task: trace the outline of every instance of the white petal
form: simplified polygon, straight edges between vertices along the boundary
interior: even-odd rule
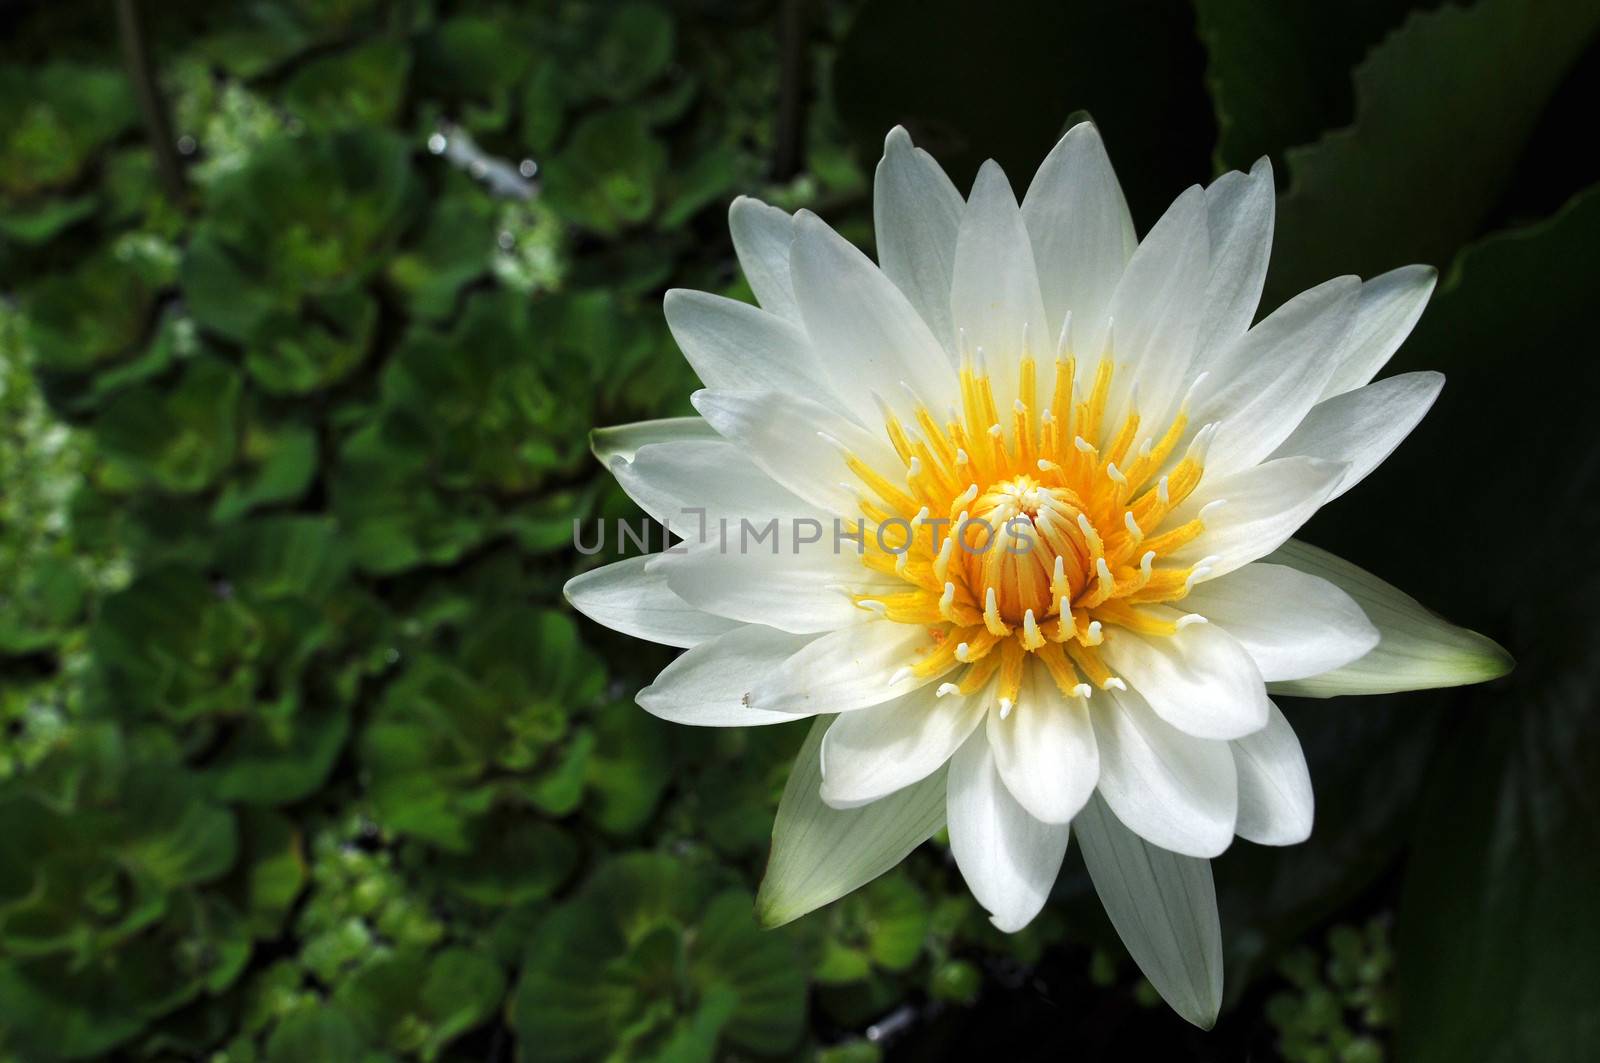
[[[1295,431],[1275,450],[1273,457],[1303,455],[1343,462],[1350,466],[1330,500],[1351,489],[1387,458],[1415,427],[1431,407],[1445,382],[1442,374],[1424,371],[1394,376],[1324,400],[1312,407]]]
[[[1313,677],[1273,684],[1272,691],[1315,698],[1347,694],[1370,694],[1455,686],[1486,681],[1507,674],[1515,664],[1509,654],[1491,639],[1443,620],[1397,588],[1350,563],[1306,543],[1291,540],[1268,559],[1325,578],[1353,597],[1381,634],[1378,646],[1355,662]]]
[[[892,868],[945,823],[946,774],[943,768],[917,783],[859,809],[839,810],[828,807],[820,798],[820,746],[834,717],[818,717],[796,760],[780,802],[773,828],[771,855],[755,902],[758,919],[767,927],[781,926],[849,893]]]
[[[697,609],[736,621],[760,624],[795,633],[822,633],[869,620],[875,615],[853,603],[850,592],[869,593],[880,587],[885,594],[905,589],[905,583],[864,568],[848,542],[839,553],[831,547],[831,530],[820,523],[800,528],[802,538],[822,537],[797,548],[793,523],[779,520],[772,527],[749,521],[730,531],[726,545],[718,538],[685,547],[685,552],[656,554],[651,575],[664,578],[674,594]]]
[[[674,337],[692,367],[707,387],[732,391],[770,391],[807,396],[830,406],[840,406],[802,327],[750,305],[705,292],[675,289],[668,291],[664,300],[665,315]]]
[[[722,392],[706,390],[695,393],[690,400],[713,427],[779,484],[806,502],[805,511],[818,510],[852,519],[859,513],[859,497],[865,490],[839,447],[846,448],[874,469],[886,472],[904,466],[888,445],[844,417],[811,400],[769,392]],[[701,476],[714,480],[723,475],[720,467],[706,466]],[[780,511],[753,514],[762,520]]]
[[[733,244],[743,272],[762,308],[779,317],[798,325],[802,321],[792,282],[790,261],[795,222],[793,216],[784,211],[742,195],[734,200],[729,210],[729,226]]]
[[[803,212],[798,216],[792,262],[796,291],[806,328],[829,379],[863,424],[881,424],[877,398],[908,417],[911,411],[902,382],[915,386],[934,384],[954,389],[956,376],[950,372],[947,353],[903,293],[868,258],[816,216]],[[946,392],[936,389],[922,398],[941,409]]]
[[[1168,520],[1180,523],[1198,515],[1210,503],[1221,503],[1205,514],[1205,532],[1194,542],[1171,555],[1180,564],[1196,564],[1206,559],[1210,579],[1219,577],[1261,557],[1285,541],[1318,510],[1341,481],[1345,465],[1297,456],[1276,460],[1236,473],[1213,484],[1208,480]]]
[[[986,704],[981,698],[953,694],[938,698],[929,686],[883,704],[840,715],[831,726],[822,746],[823,782],[821,792],[823,801],[834,808],[849,808],[867,804],[924,779],[946,763],[982,720]]]
[[[822,635],[792,657],[775,666],[752,687],[749,703],[755,707],[809,715],[826,712],[840,712],[882,704],[938,679],[938,675],[914,676],[901,674],[933,647],[927,627],[884,620],[875,620]]]
[[[1151,845],[1120,824],[1100,800],[1094,800],[1074,822],[1086,866],[1107,914],[1133,959],[1163,999],[1183,1018],[1205,1030],[1213,1027],[1222,1001],[1223,963],[1220,923],[1209,862],[1172,853]]]
[[[816,515],[817,509],[777,483],[770,475],[755,465],[737,446],[722,438],[643,445],[634,453],[632,461],[612,460],[611,471],[630,498],[655,520],[670,524],[673,533],[699,542],[703,519],[711,536],[717,535],[717,522],[724,517],[732,521],[735,528],[740,517],[764,521],[774,516]]]
[[[593,429],[590,434],[591,451],[600,462],[609,468],[615,457],[632,462],[639,448],[650,444],[694,440],[704,441],[720,439],[714,429],[699,416],[661,419]]]
[[[1044,395],[1053,379],[1053,352],[1028,235],[1016,200],[1002,169],[990,159],[979,169],[961,224],[956,250],[951,303],[954,325],[964,332],[967,353],[982,348],[998,404],[1005,410],[1017,397],[1017,369],[1026,349],[1030,349],[1047,377]]]
[[[1098,752],[1085,700],[1065,696],[1041,667],[1029,667],[1017,704],[1003,719],[998,711],[990,711],[986,724],[987,735],[1001,778],[1014,797],[1033,817],[1048,823],[1068,823],[1094,792],[1099,776]]]
[[[953,757],[948,776],[948,823],[951,851],[973,896],[991,913],[991,921],[1004,932],[1015,932],[1026,926],[1042,909],[1060,868],[1070,838],[1069,824],[1048,824],[1034,818],[1016,801],[1001,779],[984,732],[975,731]]]
[[[1219,626],[1201,623],[1189,625],[1166,637],[1148,637],[1114,627],[1107,635],[1102,651],[1109,667],[1135,688],[1160,718],[1187,734],[1208,739],[1234,739],[1264,727],[1268,712],[1268,701],[1261,673],[1243,646]]]
[[[1276,705],[1272,705],[1267,726],[1261,731],[1231,743],[1239,782],[1239,806],[1236,833],[1247,840],[1265,845],[1295,845],[1308,838],[1312,829],[1314,806],[1312,785],[1303,751],[1290,725]]]
[[[1043,161],[1024,197],[1021,210],[1033,250],[1048,330],[1035,345],[1053,344],[1068,311],[1072,316],[1070,341],[1074,350],[1089,358],[1097,357],[1102,347],[1111,298],[1125,266],[1137,246],[1136,235],[1123,193],[1096,127],[1084,121],[1070,128]]]
[[[641,555],[613,563],[581,574],[568,581],[564,588],[564,596],[581,613],[598,623],[627,635],[675,647],[691,647],[735,629],[739,623],[703,611],[686,603],[670,590],[663,575],[646,573],[645,568],[655,555]]]
[[[904,127],[896,126],[888,135],[874,181],[874,224],[880,268],[908,298],[953,360],[955,334],[950,312],[950,299],[957,235],[965,204],[958,190],[931,155],[914,146]]]
[[[1123,403],[1136,387],[1139,411],[1146,424],[1166,424],[1187,379],[1204,311],[1210,252],[1205,195],[1198,185],[1181,194],[1141,242],[1129,262],[1111,300],[1113,342],[1121,383],[1114,382],[1114,410],[1124,409]],[[1109,431],[1115,431],[1121,424],[1121,416],[1111,418]],[[1078,356],[1093,360],[1099,351],[1080,351]]]
[[[1210,857],[1224,851],[1234,835],[1238,780],[1227,743],[1188,736],[1159,718],[1135,689],[1126,691],[1096,691],[1092,699],[1109,698],[1112,704],[1091,704],[1090,716],[1098,745],[1101,771],[1098,792],[1121,822],[1155,845],[1189,856]]]
[[[1270,162],[1264,157],[1254,165],[1248,175],[1235,171],[1223,175],[1210,185],[1205,193],[1211,248],[1211,268],[1198,344],[1200,361],[1207,361],[1207,352],[1219,351],[1245,333],[1255,316],[1266,275],[1272,242],[1275,208],[1275,192]]]
[[[790,712],[752,708],[748,697],[757,682],[805,647],[814,636],[796,635],[748,624],[697,645],[683,653],[636,696],[637,703],[649,713],[671,722],[702,726],[755,726],[780,723],[816,714],[810,711]]]
[[[1360,658],[1376,645],[1380,635],[1355,600],[1328,581],[1281,565],[1256,562],[1219,579],[1198,584],[1183,601],[1183,607],[1206,617],[1212,625],[1225,630],[1245,648],[1267,681],[1297,679],[1325,672]]]
[[[1412,265],[1395,269],[1363,283],[1354,323],[1337,357],[1334,372],[1324,386],[1322,398],[1332,397],[1368,383],[1386,363],[1420,318],[1437,281],[1437,271],[1431,266]]]
[[[1330,352],[1337,350],[1349,328],[1361,285],[1355,277],[1333,279],[1290,300],[1220,354],[1206,369],[1207,377],[1195,389],[1189,414],[1191,425],[1218,424],[1205,461],[1207,476],[1223,476],[1259,463],[1289,436],[1316,402],[1332,365]]]

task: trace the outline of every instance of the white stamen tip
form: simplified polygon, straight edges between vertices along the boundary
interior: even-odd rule
[[[1159,503],[1164,506],[1170,503],[1169,478],[1163,475],[1158,482],[1157,489],[1157,496]]]
[[[1131,512],[1125,512],[1124,524],[1130,535],[1137,539],[1142,538],[1143,534],[1133,515]]]
[[[970,464],[970,458],[966,451],[962,448],[958,448],[956,454],[956,463],[958,466]]]
[[[959,687],[956,683],[945,682],[938,686],[935,693],[937,697],[942,697],[959,692]]]
[[[913,673],[911,668],[907,667],[902,667],[895,672],[891,677],[889,681],[889,686],[894,686],[911,677]]]
[[[1080,699],[1089,699],[1092,695],[1092,688],[1088,683],[1079,682],[1072,690],[1072,695]]]
[[[1046,407],[1041,414],[1041,425],[1048,426],[1053,423],[1053,415],[1050,409]]]
[[[962,642],[956,647],[955,654],[956,658],[959,662],[966,663],[970,663],[970,647],[968,643]]]
[[[1105,685],[1106,689],[1113,689],[1125,692],[1128,688],[1125,682],[1119,677],[1112,676],[1107,679]]]
[[[831,445],[847,458],[851,457],[851,453],[845,444],[835,437],[828,433],[823,431],[817,431],[816,435],[823,440]]]
[[[1018,414],[1027,414],[1027,407],[1020,398],[1015,400],[1014,401],[1014,411]]]
[[[1004,432],[1002,425],[995,423],[988,428],[988,434],[992,437],[997,439],[1002,437]]]
[[[1074,445],[1080,452],[1087,453],[1092,453],[1096,448],[1080,435],[1074,437]]]
[[[1190,613],[1182,616],[1177,620],[1175,626],[1180,630],[1192,625],[1204,624],[1208,623],[1207,618],[1197,613]]]
[[[1212,513],[1226,504],[1227,500],[1220,498],[1212,501],[1203,506],[1198,513],[1198,517],[1203,524],[1207,521]]]
[[[880,601],[871,599],[862,599],[857,603],[860,607],[875,613],[880,616],[886,616],[887,612],[887,608],[886,604]]]
[[[1003,697],[999,699],[1000,717],[1003,720],[1007,718],[1012,710],[1014,704],[1011,699]]]
[[[1106,473],[1109,479],[1122,486],[1126,486],[1128,482],[1127,477],[1119,470],[1115,464],[1107,462]]]

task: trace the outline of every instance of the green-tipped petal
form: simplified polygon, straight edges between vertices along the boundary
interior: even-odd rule
[[[1376,648],[1350,664],[1313,677],[1269,684],[1271,692],[1310,697],[1327,697],[1349,694],[1374,694],[1464,685],[1490,680],[1507,674],[1515,664],[1510,654],[1491,639],[1443,620],[1399,589],[1352,564],[1307,543],[1290,540],[1264,560],[1289,566],[1330,581],[1355,599],[1381,634]]]
[[[945,823],[946,767],[917,783],[855,810],[835,810],[820,800],[822,737],[835,716],[820,716],[815,722],[797,758],[777,811],[769,862],[756,899],[757,919],[768,928],[783,925],[839,898],[890,870]]]
[[[595,429],[590,434],[590,450],[608,469],[613,458],[619,457],[631,463],[638,449],[649,444],[686,440],[713,439],[719,438],[713,429],[700,417],[689,416],[646,421]]]
[[[1209,860],[1182,856],[1149,844],[1118,821],[1097,795],[1071,823],[1086,865],[1105,910],[1134,961],[1165,1001],[1182,1017],[1202,1029],[1210,1029],[1216,1021],[1222,998],[1223,964],[1220,924]]]

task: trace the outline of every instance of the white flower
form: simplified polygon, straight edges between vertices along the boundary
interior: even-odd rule
[[[575,578],[566,590],[575,607],[604,625],[687,650],[638,696],[642,707],[668,721],[741,727],[830,713],[806,745],[780,812],[761,914],[773,924],[793,918],[881,873],[947,820],[951,850],[971,890],[1003,931],[1019,930],[1042,909],[1073,832],[1111,918],[1151,982],[1191,1021],[1209,1026],[1221,995],[1220,939],[1208,861],[1238,836],[1270,846],[1303,841],[1312,827],[1312,787],[1299,744],[1268,689],[1322,695],[1407,689],[1489,679],[1510,665],[1493,642],[1440,621],[1395,589],[1290,537],[1317,509],[1361,481],[1417,424],[1443,385],[1438,373],[1411,373],[1369,384],[1412,327],[1434,287],[1434,270],[1407,266],[1370,281],[1341,276],[1294,298],[1254,324],[1273,231],[1274,187],[1267,162],[1184,192],[1140,242],[1096,128],[1081,123],[1060,139],[1019,204],[998,165],[984,164],[967,199],[901,128],[889,133],[874,196],[877,266],[817,218],[738,199],[729,214],[735,248],[760,308],[700,292],[670,291],[665,309],[675,337],[707,388],[692,397],[701,416],[598,432],[596,449],[638,504],[690,540],[680,552],[630,559]],[[860,542],[835,537],[835,521],[859,522]]]

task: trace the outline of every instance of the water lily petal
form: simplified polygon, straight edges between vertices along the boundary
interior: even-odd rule
[[[1171,636],[1147,637],[1131,631],[1114,630],[1107,635],[1102,652],[1110,668],[1135,688],[1157,715],[1183,732],[1200,738],[1229,739],[1240,737],[1264,727],[1268,713],[1268,701],[1262,675],[1245,647],[1219,626],[1202,622],[1185,626]]]
[[[1367,384],[1388,361],[1419,319],[1436,285],[1438,272],[1431,266],[1408,265],[1368,280],[1362,286],[1355,322],[1336,356],[1334,371],[1324,386],[1321,398],[1329,398]]]
[[[625,559],[581,574],[568,581],[562,592],[574,608],[597,623],[630,636],[661,644],[683,648],[691,647],[736,629],[738,623],[691,606],[671,591],[664,576],[646,572],[646,567],[655,555],[643,555]]]
[[[1149,424],[1164,424],[1181,396],[1196,349],[1210,270],[1209,229],[1204,191],[1197,185],[1182,193],[1141,242],[1124,270],[1110,303],[1115,360],[1129,368],[1114,383],[1114,410],[1120,410],[1136,389],[1140,414]],[[1078,357],[1097,359],[1099,351],[1080,351]],[[1113,424],[1120,423],[1120,416],[1111,418]]]
[[[628,462],[633,461],[638,449],[649,444],[695,440],[702,441],[721,439],[714,430],[701,416],[660,419],[593,429],[590,434],[590,450],[600,462],[609,468],[613,459],[620,458]]]
[[[672,334],[692,367],[707,387],[728,391],[772,391],[809,396],[837,409],[845,409],[832,389],[803,328],[749,304],[703,292],[673,289],[664,297],[664,311]]]
[[[762,309],[796,325],[803,324],[791,274],[791,247],[794,239],[795,219],[789,213],[749,197],[741,196],[733,201],[729,213],[729,226],[733,244],[743,272]]]
[[[940,383],[944,389],[923,397],[938,408],[950,392],[949,360],[945,349],[900,289],[865,255],[810,212],[799,213],[792,259],[795,287],[807,331],[830,380],[864,424],[881,424],[880,400],[910,419],[914,409],[903,386]]]
[[[1333,364],[1327,353],[1338,348],[1350,328],[1361,285],[1356,277],[1334,279],[1294,297],[1215,357],[1191,396],[1190,425],[1216,424],[1206,459],[1207,476],[1220,477],[1255,466],[1293,432],[1316,402]]]
[[[936,674],[921,676],[910,674],[908,666],[932,648],[932,638],[925,627],[878,620],[824,634],[791,657],[774,666],[750,688],[749,703],[753,707],[807,715],[825,712],[841,712],[877,705],[910,692],[940,677]]]
[[[948,821],[951,851],[973,896],[991,913],[991,922],[1004,932],[1014,932],[1026,926],[1041,911],[1061,866],[1070,836],[1070,824],[1048,824],[1032,817],[1004,786],[984,732],[975,731],[953,757],[948,775]]]
[[[1271,684],[1272,692],[1312,697],[1381,693],[1455,686],[1483,682],[1509,673],[1515,664],[1510,654],[1491,639],[1441,619],[1400,590],[1364,570],[1325,551],[1299,541],[1283,543],[1267,560],[1324,578],[1350,595],[1361,607],[1381,635],[1376,647],[1357,660],[1319,675]]]
[[[1071,127],[1043,161],[1024,197],[1021,210],[1032,248],[1047,320],[1044,333],[1034,343],[1048,354],[1069,311],[1072,316],[1070,346],[1083,355],[1097,356],[1102,347],[1112,294],[1138,242],[1127,204],[1097,128],[1087,121]]]
[[[1035,818],[1048,823],[1067,823],[1078,813],[1093,792],[1099,778],[1099,757],[1086,701],[1063,694],[1041,668],[1030,668],[1016,706],[1003,718],[997,710],[989,713],[985,730],[1001,778],[1012,795]]]
[[[1303,455],[1343,462],[1349,467],[1330,500],[1353,488],[1394,451],[1432,406],[1444,384],[1443,374],[1424,371],[1397,375],[1323,400],[1311,408],[1298,427],[1279,445],[1272,457]]]
[[[773,711],[751,707],[749,693],[763,677],[807,646],[814,637],[787,633],[754,625],[746,625],[693,646],[666,667],[636,698],[638,704],[651,714],[672,722],[701,726],[761,726],[816,715],[809,711]]]
[[[880,267],[911,302],[954,362],[955,332],[951,317],[950,298],[958,232],[965,204],[959,191],[931,155],[914,145],[904,127],[896,126],[886,137],[883,157],[877,167],[874,183],[874,223]]]
[[[1360,658],[1378,644],[1379,633],[1353,598],[1324,579],[1281,565],[1254,562],[1222,578],[1197,585],[1181,603],[1236,639],[1250,655],[1266,681],[1298,679],[1326,672]]]
[[[1300,843],[1310,836],[1314,813],[1314,799],[1312,785],[1303,751],[1288,721],[1275,704],[1271,706],[1268,723],[1262,730],[1231,743],[1239,782],[1239,804],[1236,834],[1257,844],[1281,846]]]
[[[1002,169],[991,159],[980,168],[961,222],[954,265],[951,310],[955,326],[964,333],[967,354],[982,348],[996,397],[1002,409],[1008,409],[1017,398],[1018,367],[1025,352],[1031,352],[1046,377],[1046,390],[1053,379],[1053,351],[1028,234],[1017,201]]]
[[[1270,161],[1262,157],[1247,174],[1234,171],[1221,176],[1204,190],[1211,247],[1211,269],[1198,341],[1197,365],[1204,367],[1211,353],[1222,350],[1245,333],[1255,316],[1266,275],[1274,228],[1275,192]]]
[[[1323,505],[1342,480],[1345,465],[1300,456],[1270,461],[1213,482],[1203,481],[1200,489],[1169,518],[1176,523],[1204,515],[1205,531],[1197,540],[1170,556],[1174,562],[1195,565],[1205,560],[1208,578],[1217,578],[1267,554],[1284,542]]]
[[[1179,1015],[1202,1029],[1211,1029],[1221,1006],[1223,980],[1221,931],[1209,861],[1175,854],[1148,843],[1118,821],[1102,801],[1095,799],[1074,822],[1086,866],[1107,914],[1133,959],[1155,989]]]
[[[849,893],[895,866],[944,824],[946,808],[946,769],[942,767],[924,779],[861,808],[846,810],[833,809],[821,801],[820,748],[834,717],[822,716],[815,721],[797,757],[779,805],[773,829],[771,853],[756,899],[757,917],[765,927],[781,926]]]
[[[824,802],[835,808],[852,808],[877,800],[927,777],[947,762],[982,720],[985,706],[980,698],[951,694],[940,698],[927,686],[892,701],[837,716],[822,744],[823,782],[821,792]]]
[[[1234,835],[1237,804],[1237,777],[1227,743],[1186,735],[1158,717],[1137,691],[1096,691],[1094,698],[1109,697],[1112,705],[1092,706],[1090,712],[1099,751],[1101,769],[1098,793],[1122,822],[1154,845],[1190,856],[1211,857],[1224,851]]]

